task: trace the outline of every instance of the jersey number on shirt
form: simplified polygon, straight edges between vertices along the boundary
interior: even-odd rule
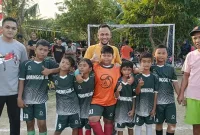
[[[28,114],[24,114],[24,119],[28,119]]]
[[[90,109],[89,112],[89,114],[93,114],[93,109]]]

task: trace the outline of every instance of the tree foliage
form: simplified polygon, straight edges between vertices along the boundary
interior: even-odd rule
[[[200,5],[200,0],[128,0],[124,1],[119,2],[122,6],[123,11],[123,15],[120,19],[122,24],[149,24],[153,23],[160,24],[175,24],[176,26],[176,40],[184,40],[185,38],[189,38],[189,33],[191,29],[195,26],[199,24],[199,20],[198,19],[200,15],[199,12],[200,12],[200,8],[198,8]],[[136,37],[139,37],[143,35],[147,37],[144,43],[149,44],[150,44],[149,40],[147,36],[149,31],[144,31],[140,29],[137,30],[130,30],[130,37],[132,37],[135,44],[139,45],[143,43],[144,40],[140,40]],[[153,39],[156,45],[163,43],[163,40],[167,41],[166,40],[166,35],[167,29],[163,28],[158,28],[160,29],[153,29]],[[157,6],[155,10],[155,5]],[[157,5],[156,4],[157,1]]]
[[[65,29],[68,34],[69,37],[73,39],[84,38],[88,37],[87,36],[87,25],[90,24],[112,23],[116,22],[115,21],[115,19],[119,12],[117,6],[118,6],[116,2],[113,0],[65,0],[64,5],[65,5],[67,10],[61,15],[57,17],[57,27],[60,27],[61,29]],[[96,33],[94,29],[91,30],[92,35],[92,39],[94,39],[94,34]]]

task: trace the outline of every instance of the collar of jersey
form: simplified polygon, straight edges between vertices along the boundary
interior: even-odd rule
[[[156,65],[159,67],[164,67],[164,65]]]
[[[61,79],[64,79],[68,76],[66,75],[64,76],[60,76]]]
[[[149,73],[148,75],[142,74],[144,77],[149,77],[150,75]]]
[[[87,82],[89,80],[89,76],[87,79],[83,79],[84,82]]]
[[[121,80],[122,84],[127,85],[129,83],[122,81]]]
[[[113,64],[112,64],[108,66],[107,66],[100,64],[103,68],[108,68],[108,69],[113,67]]]
[[[33,61],[38,64],[42,63],[42,61],[38,62],[39,61]]]

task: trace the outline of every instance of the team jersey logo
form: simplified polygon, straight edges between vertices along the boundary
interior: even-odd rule
[[[101,87],[103,88],[107,88],[111,87],[113,82],[113,78],[107,74],[103,74],[100,78],[101,82]]]
[[[31,66],[28,66],[28,70],[31,70]]]
[[[81,85],[78,85],[78,89],[82,89]]]
[[[43,116],[43,111],[40,111],[39,114],[41,116]]]
[[[175,115],[172,115],[171,119],[175,119]]]
[[[54,85],[58,85],[58,81],[56,79],[54,83],[56,84]]]

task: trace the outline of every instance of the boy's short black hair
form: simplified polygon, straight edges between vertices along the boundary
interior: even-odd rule
[[[158,49],[166,49],[167,51],[167,47],[164,45],[159,45],[155,48]]]
[[[17,34],[17,39],[21,38],[22,40],[23,36],[22,34],[21,34]]]
[[[120,69],[122,69],[124,67],[133,68],[133,63],[131,61],[126,60],[122,61],[122,63]]]
[[[71,44],[72,42],[72,40],[68,40],[67,43],[67,44]]]
[[[113,55],[114,53],[114,51],[112,47],[107,45],[104,45],[101,50],[101,54],[109,53]]]
[[[41,40],[38,40],[36,44],[36,49],[39,45],[44,46],[48,46],[46,47],[50,48],[50,43],[44,39],[39,39]]]
[[[144,52],[140,54],[140,63],[142,59],[145,58],[150,58],[152,61],[153,57],[152,54],[147,52]]]
[[[63,42],[65,42],[67,40],[63,37],[62,37],[57,38]]]
[[[80,64],[81,62],[85,62],[90,66],[88,67],[93,69],[93,65],[90,59],[84,58],[82,59],[77,63]]]
[[[71,65],[71,67],[75,67],[75,60],[70,56],[64,55],[62,59],[66,59],[69,60],[69,61]]]
[[[124,42],[125,45],[128,45],[129,43],[128,39],[127,41],[126,39]]]
[[[111,30],[110,26],[106,24],[102,24],[98,27],[98,31],[100,28],[109,28],[107,29]]]
[[[17,20],[11,17],[8,17],[4,18],[2,22],[2,27],[6,21],[11,21],[16,23],[16,25],[18,25]]]

